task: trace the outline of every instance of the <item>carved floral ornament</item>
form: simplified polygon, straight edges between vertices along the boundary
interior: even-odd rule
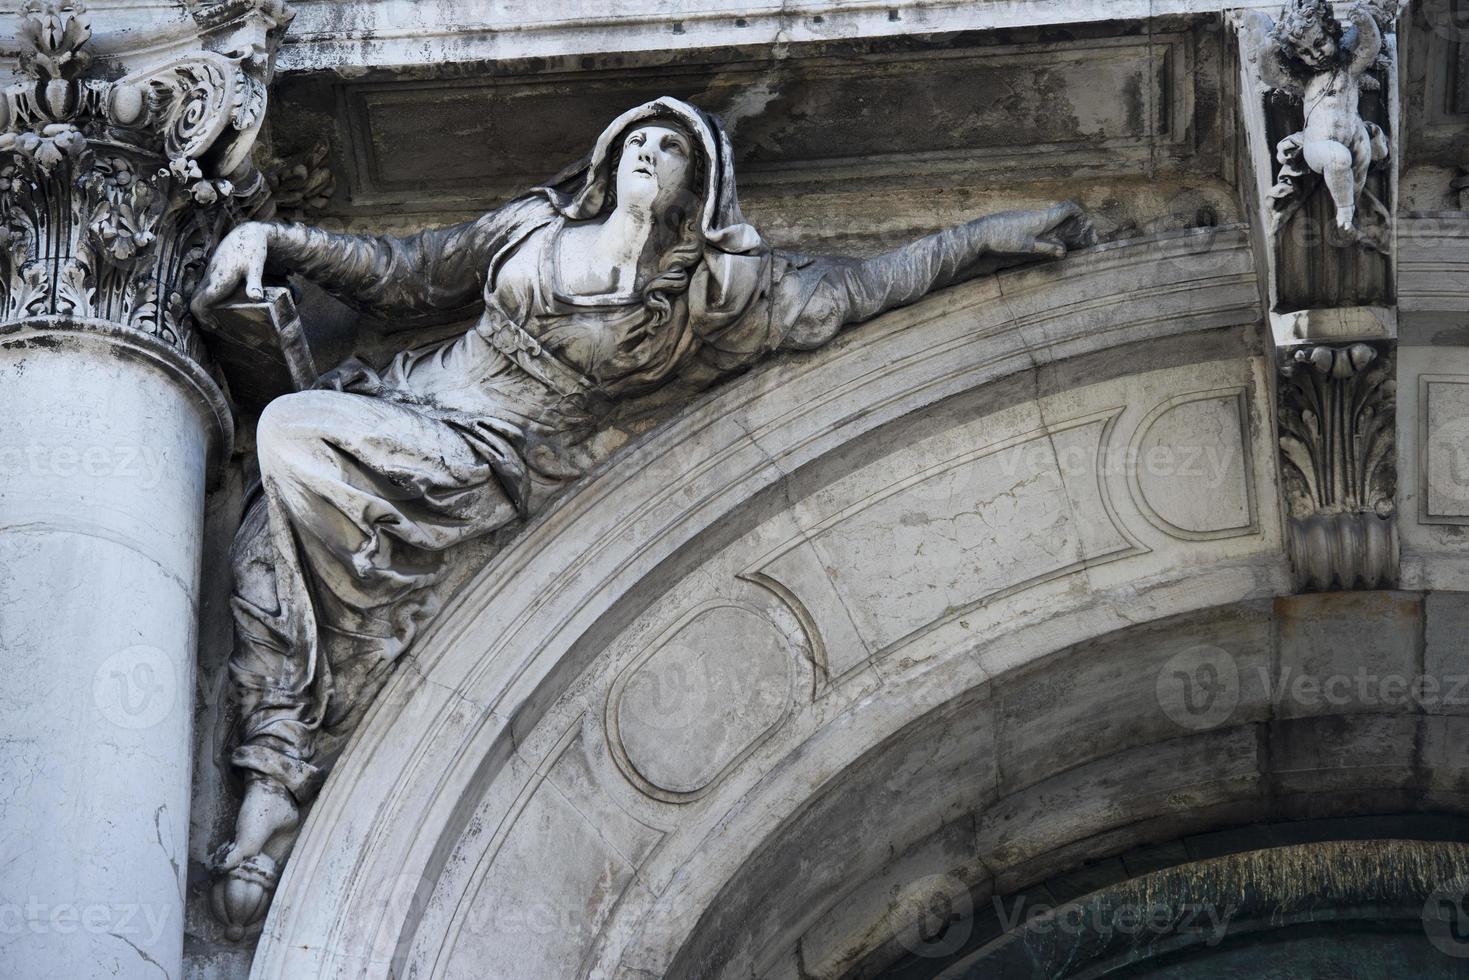
[[[1345,346],[1308,346],[1282,352],[1278,412],[1283,489],[1289,511],[1292,556],[1299,586],[1312,590],[1389,587],[1396,578],[1398,548],[1394,504],[1397,481],[1395,441],[1396,423],[1394,353],[1387,343],[1358,343]]]
[[[111,80],[86,77],[93,60],[86,47],[92,33],[84,2],[29,2],[23,10],[19,34],[22,71],[31,77],[0,93],[0,300],[5,320],[51,315],[100,319],[128,325],[194,357],[198,349],[186,302],[213,246],[228,229],[254,213],[268,197],[267,183],[250,161],[250,149],[263,119],[271,56],[269,45],[253,44],[224,53],[203,50]],[[237,0],[210,11],[210,21],[254,12],[264,18],[272,44],[291,17],[281,0]]]

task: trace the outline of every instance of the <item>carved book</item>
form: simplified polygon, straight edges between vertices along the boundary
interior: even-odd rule
[[[319,376],[292,294],[284,287],[266,287],[264,300],[245,300],[242,295],[216,309],[217,325],[201,323],[211,353],[224,373],[234,400],[241,409],[256,414],[272,400],[281,395],[310,388]]]

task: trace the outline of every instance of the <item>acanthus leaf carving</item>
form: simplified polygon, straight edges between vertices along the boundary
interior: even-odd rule
[[[19,59],[22,70],[45,78],[42,86],[48,106],[56,107],[56,119],[65,114],[64,83],[78,77],[89,65],[92,56],[83,48],[92,35],[86,5],[80,0],[58,4],[29,0],[22,8],[23,17],[18,32],[18,38],[23,44]]]
[[[1291,549],[1299,586],[1306,589],[1384,587],[1396,578],[1396,388],[1393,351],[1386,343],[1358,343],[1347,345],[1313,345],[1281,352],[1278,423],[1282,484],[1290,515]]]
[[[265,172],[275,219],[286,221],[304,221],[321,212],[327,205],[337,186],[336,176],[329,167],[330,146],[323,141],[301,152],[288,155],[269,164]]]
[[[253,50],[236,54],[239,62],[235,72],[235,85],[230,116],[231,125],[238,131],[247,131],[258,125],[263,119],[266,103],[266,87],[259,74],[268,64],[268,57],[263,51]],[[245,65],[255,66],[256,71],[247,71]]]
[[[32,1],[22,16],[23,67],[33,78],[9,87],[0,98],[0,233],[7,245],[0,266],[0,293],[7,318],[51,315],[105,319],[145,332],[194,359],[202,353],[186,302],[211,251],[229,229],[254,212],[265,180],[249,161],[251,145],[263,117],[273,38],[267,33],[227,54],[203,50],[111,80],[81,77],[91,62],[85,47],[91,34],[84,3]],[[257,12],[268,32],[283,27],[290,17],[278,0],[241,0],[211,14],[214,30]]]

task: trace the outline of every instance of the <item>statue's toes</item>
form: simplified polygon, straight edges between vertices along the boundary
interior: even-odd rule
[[[227,842],[216,849],[211,857],[211,863],[216,871],[221,873],[230,871],[238,867],[251,855],[236,842]]]

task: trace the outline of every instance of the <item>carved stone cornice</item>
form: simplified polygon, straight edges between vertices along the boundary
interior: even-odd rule
[[[201,11],[194,19],[196,49],[180,55],[174,42],[162,59],[136,66],[111,43],[106,56],[93,57],[90,22],[83,2],[31,2],[23,11],[19,33],[22,80],[0,94],[0,320],[64,317],[78,323],[105,321],[148,335],[195,361],[203,356],[186,302],[215,245],[228,230],[257,211],[269,194],[265,179],[251,161],[251,151],[263,120],[274,51],[290,15],[280,0],[237,0]]]
[[[1398,542],[1394,502],[1397,480],[1394,352],[1390,343],[1380,342],[1337,346],[1311,345],[1281,350],[1278,415],[1282,486],[1288,509],[1290,550],[1298,588],[1304,591],[1391,587],[1398,576]]]

